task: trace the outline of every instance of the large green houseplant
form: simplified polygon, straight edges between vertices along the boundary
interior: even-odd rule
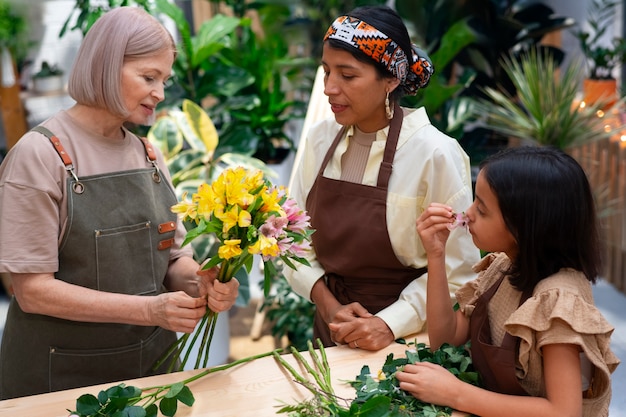
[[[475,164],[506,145],[506,138],[487,128],[471,120],[473,98],[484,96],[483,89],[489,86],[515,95],[515,88],[502,66],[502,55],[518,54],[530,48],[548,49],[559,61],[565,55],[562,50],[540,43],[545,35],[557,32],[574,24],[574,19],[561,16],[541,1],[514,0],[476,0],[460,2],[456,0],[442,0],[434,2],[426,0],[395,0],[395,6],[409,27],[417,43],[430,52],[435,64],[436,79],[423,91],[424,98],[429,101],[443,97],[437,85],[441,81],[444,87],[449,89],[454,85],[464,85],[450,98],[446,98],[439,107],[433,106],[427,108],[434,125],[458,139]],[[448,48],[443,45],[448,39],[452,46],[461,45],[460,49],[447,61],[441,61],[434,51]],[[461,31],[453,29],[461,24],[465,26]],[[471,41],[463,45],[471,37]]]
[[[476,100],[476,115],[491,129],[508,137],[517,138],[523,142],[555,147],[563,149],[578,143],[602,139],[615,133],[605,129],[606,121],[600,116],[605,103],[602,101],[581,106],[576,104],[582,65],[572,63],[559,73],[559,67],[550,54],[540,53],[533,49],[519,58],[509,57],[503,58],[503,67],[511,79],[517,91],[515,96],[488,86],[485,90],[486,98]]]

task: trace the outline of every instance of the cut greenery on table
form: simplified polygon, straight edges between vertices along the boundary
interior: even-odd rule
[[[285,405],[277,412],[286,413],[293,417],[321,416],[346,417],[350,416],[373,417],[413,416],[436,417],[450,416],[453,410],[450,408],[422,402],[399,388],[399,382],[395,376],[396,372],[403,369],[406,364],[420,362],[431,362],[442,366],[463,381],[475,385],[479,385],[479,376],[473,367],[466,346],[455,347],[451,345],[445,344],[435,351],[431,351],[424,343],[409,343],[399,340],[408,346],[415,345],[415,350],[407,350],[405,358],[394,358],[393,354],[388,355],[381,370],[372,375],[368,365],[363,366],[359,375],[349,383],[356,391],[356,397],[352,400],[344,399],[336,396],[331,383],[330,369],[324,348],[318,339],[319,350],[314,350],[312,342],[307,345],[312,364],[293,347],[292,354],[310,377],[298,373],[278,352],[274,352],[274,357],[293,377],[295,381],[303,386],[313,394],[313,398],[295,405]]]
[[[91,394],[83,394],[76,400],[76,410],[67,410],[71,413],[69,417],[157,417],[159,410],[163,416],[171,417],[176,414],[179,402],[190,407],[196,400],[187,384],[202,378],[209,374],[228,369],[253,360],[272,355],[274,351],[265,353],[238,360],[228,364],[207,369],[182,381],[170,384],[145,388],[140,388],[133,386],[128,386],[122,383],[99,392],[97,397]]]

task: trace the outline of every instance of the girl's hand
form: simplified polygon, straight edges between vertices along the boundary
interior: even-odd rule
[[[407,364],[402,372],[400,371],[395,374],[400,383],[400,388],[406,391],[423,402],[444,406],[449,406],[454,408],[453,400],[458,390],[459,384],[464,384],[447,370],[441,366],[428,362],[419,362],[414,364]]]
[[[419,217],[416,224],[417,231],[420,237],[425,250],[428,255],[435,255],[444,256],[446,243],[453,225],[456,220],[456,216],[452,208],[449,206],[438,203],[431,203],[425,211]]]

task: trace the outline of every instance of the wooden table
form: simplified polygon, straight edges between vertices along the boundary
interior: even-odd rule
[[[180,404],[176,417],[202,417],[206,416],[235,417],[246,417],[275,416],[280,406],[286,404],[295,404],[311,397],[309,392],[293,381],[292,376],[278,364],[272,356],[259,359],[208,375],[188,385],[195,398],[195,404],[191,407]],[[341,346],[326,349],[335,391],[338,396],[351,399],[355,397],[354,389],[344,382],[352,380],[360,373],[362,366],[368,365],[373,372],[382,367],[388,354],[393,352],[395,357],[405,357],[405,351],[412,348],[401,344],[394,344],[378,352],[372,352]],[[116,383],[99,385],[0,401],[0,416],[13,417],[68,417],[67,409],[74,409],[76,400],[82,394],[91,393],[95,395],[101,390],[118,384]],[[142,388],[182,381],[200,372],[200,370],[192,370],[125,381],[126,384]],[[420,335],[406,340],[422,342],[426,341],[426,335]],[[296,365],[296,360],[290,355],[283,355],[291,365]],[[462,413],[454,413],[453,417],[461,417]],[[300,375],[305,375],[305,370],[300,370]],[[309,355],[305,352],[305,357],[309,360]]]

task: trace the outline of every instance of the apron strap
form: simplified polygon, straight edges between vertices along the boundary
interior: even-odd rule
[[[391,121],[382,162],[379,169],[379,173],[377,182],[377,186],[381,188],[387,189],[392,170],[393,161],[399,138],[399,133],[402,125],[403,117],[403,111],[399,105],[395,103],[394,117]],[[323,176],[323,172],[334,153],[339,143],[344,136],[347,129],[345,126],[342,126],[333,141],[327,152],[318,172],[318,176]]]
[[[84,186],[79,180],[76,174],[71,158],[64,148],[57,136],[53,134],[50,130],[43,126],[39,125],[32,128],[32,130],[40,133],[47,137],[53,146],[55,150],[61,159],[69,176],[71,176],[74,180],[74,184],[72,187],[73,191],[80,194],[84,191]]]
[[[61,159],[68,172],[75,180],[78,184],[79,181],[74,169],[73,163],[71,158],[64,148],[57,136],[44,126],[39,125],[32,128],[31,130],[40,133],[49,139],[55,150]],[[144,137],[139,137],[143,145],[145,152],[147,161],[156,169],[153,177],[156,183],[161,181],[160,175],[160,171],[156,163],[157,157],[153,145]]]
[[[381,188],[387,189],[392,170],[393,161],[399,138],[399,134],[403,120],[403,112],[399,105],[395,102],[394,116],[391,121],[384,153],[383,160],[379,169],[379,173],[377,186]]]
[[[152,163],[157,160],[156,155],[152,143],[148,141],[149,140],[145,137],[141,136],[138,138],[141,140],[145,150],[148,161]]]
[[[32,130],[40,133],[47,137],[50,141],[61,159],[68,170],[73,170],[73,165],[72,161],[70,157],[67,153],[56,135],[55,135],[48,129],[44,127],[39,125],[32,128]]]

